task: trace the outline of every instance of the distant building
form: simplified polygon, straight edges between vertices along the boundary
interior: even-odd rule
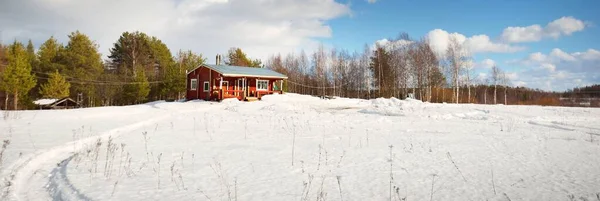
[[[66,97],[68,98],[56,99],[42,99],[34,101],[34,104],[38,105],[40,109],[69,109],[78,108],[79,104],[75,101],[70,98]]]
[[[239,100],[248,100],[248,101],[260,99],[262,95],[277,93],[282,93],[283,81],[289,77],[266,68],[259,68],[235,66],[221,65],[220,60],[220,56],[217,56],[217,60],[216,65],[203,64],[192,70],[187,73],[186,86],[187,90],[186,95],[187,100],[201,99],[204,100],[215,100],[219,101],[228,98],[236,98]]]

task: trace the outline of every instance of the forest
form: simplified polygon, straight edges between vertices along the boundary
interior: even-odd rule
[[[284,85],[284,91],[326,97],[334,96],[369,99],[378,97],[413,98],[430,102],[499,104],[566,105],[561,103],[561,97],[598,97],[598,85],[587,88],[579,88],[562,93],[544,91],[522,87],[512,87],[506,73],[498,66],[492,67],[486,79],[478,79],[474,74],[472,57],[464,47],[456,41],[451,41],[445,54],[436,54],[430,47],[425,39],[415,40],[403,33],[396,38],[384,44],[379,43],[373,46],[365,45],[363,51],[357,52],[332,48],[325,49],[322,44],[314,53],[289,53],[285,55],[275,53],[265,61],[250,58],[241,48],[233,47],[225,54],[224,59],[227,65],[267,68],[286,74],[289,78]],[[3,99],[0,104],[3,110],[36,109],[33,100],[45,98],[58,98],[71,97],[85,107],[128,105],[160,100],[178,100],[183,99],[186,85],[185,73],[208,61],[204,55],[188,50],[179,50],[174,54],[159,38],[140,32],[124,32],[109,50],[107,58],[103,59],[98,46],[93,40],[83,33],[76,31],[68,35],[69,41],[63,45],[52,36],[36,48],[30,40],[27,44],[17,41],[7,44],[0,44],[0,95]]]

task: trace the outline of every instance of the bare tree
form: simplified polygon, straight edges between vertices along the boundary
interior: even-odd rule
[[[450,68],[451,72],[452,83],[454,86],[454,96],[456,103],[459,103],[459,90],[460,88],[459,81],[461,73],[461,69],[463,64],[463,48],[459,43],[456,38],[452,37],[450,39],[448,48],[446,52],[446,59]]]
[[[509,83],[510,81],[506,72],[502,72],[501,77],[501,82],[504,87],[504,104],[507,105],[508,105],[507,102],[507,90],[509,86]]]
[[[467,102],[470,103],[472,102],[471,95],[471,90],[473,74],[473,64],[471,56],[465,49],[463,52],[462,62],[461,63],[463,64],[465,79],[464,78],[466,86],[467,84],[468,97]]]
[[[500,76],[502,73],[501,69],[494,65],[491,69],[491,78],[490,78],[494,85],[494,104],[497,104],[497,87],[499,83],[500,79]]]

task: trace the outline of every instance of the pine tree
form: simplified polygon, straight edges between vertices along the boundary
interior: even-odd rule
[[[41,87],[40,94],[41,94],[43,98],[61,98],[68,97],[69,95],[70,83],[66,81],[65,77],[64,77],[57,71],[49,75],[48,83],[44,84],[41,85]]]
[[[96,103],[96,86],[92,84],[89,84],[90,81],[97,80],[104,70],[100,53],[98,53],[97,46],[89,37],[77,31],[69,34],[69,41],[67,45],[64,49],[64,51],[59,51],[59,63],[65,66],[65,73],[70,77],[76,78],[78,82],[73,82],[72,85],[70,94],[75,95],[82,93],[84,104],[90,106],[94,106],[100,102]]]
[[[37,58],[35,53],[35,49],[33,45],[31,40],[29,40],[28,43],[27,48],[26,46],[27,52],[27,56],[29,60],[32,67],[36,66],[37,62]]]
[[[147,78],[144,71],[140,68],[138,67],[139,70],[136,71],[136,75],[133,80],[133,82],[124,86],[123,98],[130,104],[136,104],[146,100],[147,97],[150,92],[150,86]]]
[[[162,84],[160,85],[161,91],[162,89],[161,94],[163,94],[168,98],[177,98],[179,92],[185,91],[186,83],[185,74],[180,72],[180,70],[177,65],[171,65],[165,69],[165,72]]]
[[[163,82],[160,86],[163,94],[167,95],[167,98],[175,98],[173,97],[181,98],[183,92],[185,92],[186,83],[186,71],[192,70],[197,67],[206,62],[206,58],[203,57],[202,54],[196,54],[189,50],[187,51],[181,51],[181,49],[178,53],[177,63],[173,65],[167,67],[164,72]]]
[[[169,89],[165,90],[162,85],[153,85],[150,92],[149,96],[151,100],[157,100],[166,98],[177,90],[178,86],[185,85],[185,80],[178,79],[178,77],[176,73],[178,69],[173,69],[175,64],[171,52],[165,44],[156,37],[151,37],[149,42],[151,50],[151,56],[153,59],[153,64],[151,68],[147,68],[145,73],[149,81],[156,81],[168,79],[167,78],[169,71],[173,71],[171,76],[175,77],[168,78],[176,82]],[[178,80],[182,83],[177,83]]]
[[[51,37],[43,43],[40,47],[37,53],[38,61],[38,65],[33,67],[38,71],[47,74],[54,72],[58,70],[60,72],[64,71],[64,66],[61,66],[58,62],[59,51],[63,51],[64,47],[60,44],[57,41],[54,37]]]
[[[373,78],[377,84],[379,95],[381,97],[391,97],[392,93],[390,89],[393,83],[390,83],[391,79],[385,79],[392,75],[390,60],[390,53],[383,47],[377,47],[374,51],[369,66],[373,76]]]
[[[42,85],[48,82],[47,77],[52,73],[57,71],[64,72],[64,67],[57,62],[58,54],[62,47],[52,36],[51,38],[44,42],[33,57],[36,58],[35,64],[32,64],[33,73],[37,76],[37,83],[35,87],[30,91],[30,96],[35,99],[40,98],[43,96],[40,94]]]
[[[251,60],[253,59],[248,58],[246,54],[239,48],[231,48],[228,52],[227,57],[225,63],[228,65],[236,66],[257,67],[261,67],[262,63],[259,59]]]
[[[15,41],[13,44],[8,47],[8,55],[7,53],[8,64],[2,75],[2,82],[0,82],[0,90],[4,91],[8,94],[12,95],[13,99],[13,109],[16,110],[18,109],[19,98],[27,94],[35,85],[36,81],[31,73],[31,64],[28,57],[27,51],[21,43]]]
[[[177,55],[178,56],[177,61],[179,66],[181,70],[185,75],[185,70],[189,71],[194,69],[202,64],[206,63],[206,58],[201,54],[196,54],[191,51],[192,50],[184,51],[180,50]]]
[[[149,37],[145,34],[140,32],[124,32],[110,50],[109,58],[112,64],[117,70],[119,74],[128,75],[131,77],[135,77],[136,67],[140,66],[144,68],[148,68],[153,66],[152,55],[152,50],[150,47],[150,41]]]

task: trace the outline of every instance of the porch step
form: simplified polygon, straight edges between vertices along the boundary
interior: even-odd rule
[[[254,101],[258,101],[258,98],[256,97],[246,97],[246,101],[250,102]]]

